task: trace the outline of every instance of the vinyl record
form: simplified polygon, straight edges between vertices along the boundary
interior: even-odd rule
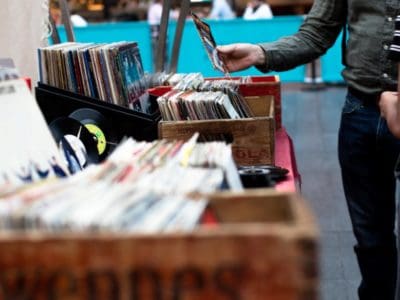
[[[71,118],[76,120],[85,125],[86,128],[95,136],[97,145],[97,151],[101,161],[111,152],[114,147],[118,142],[115,136],[114,132],[111,127],[111,122],[106,119],[105,116],[96,110],[88,108],[84,108],[73,111],[69,116]]]
[[[242,183],[245,188],[252,188],[273,187],[274,183],[270,175],[270,171],[266,169],[255,167],[244,167],[246,168],[242,168],[238,169],[238,170]]]
[[[99,157],[96,146],[96,140],[93,134],[82,124],[78,121],[71,118],[60,117],[56,119],[49,124],[50,130],[63,156],[67,162],[71,173],[74,173],[78,170],[83,168],[92,163],[96,163],[99,161]]]
[[[239,165],[238,170],[245,170],[257,168],[258,169],[268,170],[270,174],[271,179],[275,181],[279,181],[285,179],[289,171],[288,169],[273,165],[259,165],[255,166],[240,166]]]

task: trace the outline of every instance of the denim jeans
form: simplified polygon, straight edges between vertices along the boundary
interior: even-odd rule
[[[400,234],[399,230],[400,226],[400,169],[400,155],[397,162],[397,170],[395,171],[396,179],[396,230],[395,230],[397,237],[397,252],[399,258],[400,252]],[[400,300],[400,280],[397,280],[396,289],[396,295],[395,300]],[[400,265],[398,261],[397,272],[397,278],[400,279]]]
[[[358,293],[361,300],[371,299],[376,300],[389,300],[394,299],[396,280],[396,269],[397,263],[396,242],[394,232],[395,208],[395,180],[394,173],[395,163],[400,150],[400,142],[389,132],[385,120],[380,117],[379,108],[376,103],[367,102],[348,94],[343,108],[339,136],[339,159],[341,167],[344,191],[357,244],[354,248],[357,258],[362,278]]]

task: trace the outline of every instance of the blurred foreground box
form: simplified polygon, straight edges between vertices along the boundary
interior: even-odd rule
[[[215,215],[217,223],[199,225],[193,232],[185,233],[140,235],[136,234],[98,233],[94,234],[58,234],[1,232],[0,237],[0,299],[184,299],[188,299],[305,300],[317,299],[318,277],[318,231],[312,215],[304,200],[296,194],[282,193],[266,189],[258,189],[237,193],[227,192],[211,195],[208,209]]]

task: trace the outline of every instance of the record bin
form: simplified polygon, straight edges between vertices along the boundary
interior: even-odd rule
[[[194,133],[198,132],[204,137],[210,136],[223,135],[227,137],[226,141],[232,143],[232,151],[234,159],[237,165],[244,166],[274,164],[275,160],[275,130],[274,107],[273,96],[269,95],[254,95],[254,92],[249,88],[243,88],[241,94],[243,95],[255,117],[251,118],[235,119],[222,119],[206,120],[184,121],[159,121],[158,131],[160,139],[179,140],[185,140],[190,138]],[[163,86],[148,91],[153,95],[158,96],[162,95],[172,88]]]
[[[275,124],[277,129],[282,128],[282,119],[281,96],[281,86],[280,77],[277,75],[269,75],[265,76],[250,76],[250,82],[246,83],[241,83],[239,86],[239,90],[243,93],[245,93],[250,96],[255,96],[268,95],[273,96],[274,104]],[[226,79],[226,77],[210,77],[205,80],[217,80]],[[232,79],[238,79],[241,77],[232,77]]]
[[[59,117],[67,117],[76,110],[84,108],[88,108],[97,111],[104,116],[104,123],[109,129],[112,135],[112,140],[117,143],[125,136],[130,136],[138,140],[151,141],[157,139],[157,124],[161,117],[158,108],[157,104],[154,99],[151,103],[150,110],[150,114],[139,112],[123,107],[103,101],[75,93],[67,91],[41,83],[35,88],[36,99],[41,110],[48,124]]]
[[[258,188],[240,193],[225,192],[211,195],[209,208],[216,216],[218,223],[201,225],[190,233],[146,234],[125,234],[111,233],[75,234],[69,233],[61,234],[0,232],[0,299],[105,299],[123,300],[132,299],[176,299],[197,300],[201,299],[292,300],[316,300],[318,284],[318,231],[312,215],[304,200],[299,195]]]

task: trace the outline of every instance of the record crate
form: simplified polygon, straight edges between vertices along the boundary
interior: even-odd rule
[[[239,90],[249,96],[261,96],[266,95],[273,96],[274,106],[275,124],[277,129],[281,128],[282,124],[282,119],[281,96],[281,86],[280,77],[277,75],[269,75],[265,76],[249,76],[249,83],[241,83],[239,86]],[[206,78],[206,80],[225,80],[227,77],[209,77],[211,78]],[[241,77],[233,77],[230,79],[238,79]]]
[[[150,300],[154,299],[171,300],[175,299],[196,300],[242,299],[251,300],[317,300],[318,274],[318,231],[312,215],[304,200],[297,194],[276,192],[265,188],[238,193],[226,192],[215,194],[209,197],[209,209],[216,217],[217,223],[200,225],[190,233],[142,234],[120,234],[114,233],[80,234],[10,233],[0,232],[0,299],[107,299],[120,300],[137,299]]]
[[[72,113],[81,109],[90,109],[99,113],[105,119],[101,121],[102,125],[102,130],[109,131],[107,138],[115,144],[119,143],[124,137],[129,136],[139,140],[151,141],[157,139],[157,124],[161,117],[158,108],[157,103],[150,101],[150,109],[151,113],[146,113],[140,112],[94,98],[68,91],[44,84],[39,82],[35,90],[35,94],[37,102],[48,124],[60,117],[67,117]]]
[[[160,121],[158,125],[158,135],[160,139],[177,140],[187,140],[197,132],[202,136],[208,138],[213,139],[217,136],[223,135],[226,141],[232,143],[232,153],[236,164],[241,166],[258,165],[274,164],[275,148],[275,131],[274,108],[273,96],[269,95],[254,95],[249,89],[243,89],[242,93],[250,109],[255,116],[254,118],[228,119],[196,120],[192,121]],[[157,96],[162,95],[171,89],[171,87],[160,87],[150,90],[150,94]]]

